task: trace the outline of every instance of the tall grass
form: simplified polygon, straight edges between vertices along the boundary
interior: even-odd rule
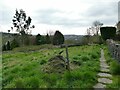
[[[28,46],[26,51],[26,52],[19,52],[20,48],[17,48],[12,51],[15,53],[4,53],[3,56],[3,69],[3,88],[15,88],[19,87],[28,88],[92,88],[92,87],[97,81],[97,74],[99,70],[99,60],[100,56],[99,54],[100,50],[100,46],[86,46],[70,47],[68,48],[69,54],[69,58],[70,62],[75,61],[80,62],[80,65],[78,65],[78,68],[76,68],[70,71],[70,73],[66,71],[65,73],[61,74],[57,74],[53,73],[49,74],[42,71],[42,67],[46,64],[49,59],[54,56],[62,50],[64,50],[65,51],[61,54],[65,57],[66,57],[65,50],[64,48],[55,48],[51,47],[45,48],[46,46],[42,46],[40,48],[37,47],[32,47]],[[28,52],[27,51],[40,49],[41,48],[42,48],[44,47],[44,49],[39,50],[41,51]],[[26,48],[24,48],[20,50],[24,50]],[[94,48],[94,52],[93,50]]]
[[[107,88],[116,88],[116,89],[120,88],[120,63],[118,63],[118,61],[112,58],[111,54],[109,53],[108,48],[104,46],[105,57],[107,61],[107,62],[110,66],[110,71],[113,77],[113,79],[112,77],[113,83],[109,85],[107,85]]]
[[[116,61],[112,61],[110,67],[111,67],[110,70],[111,68],[111,73],[115,75],[120,75],[120,63],[119,63]]]

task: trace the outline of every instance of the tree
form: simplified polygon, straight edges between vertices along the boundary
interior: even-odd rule
[[[64,37],[62,33],[58,31],[56,31],[53,37],[53,45],[60,45],[64,43]]]
[[[116,28],[114,27],[101,27],[100,29],[101,35],[103,39],[103,40],[112,39],[115,37],[116,33]]]
[[[15,16],[13,16],[12,22],[13,20],[13,25],[16,29],[16,31],[20,33],[22,35],[28,34],[28,30],[31,28],[35,28],[35,26],[34,25],[30,26],[32,20],[30,16],[27,17],[25,11],[21,9],[20,10],[19,12],[16,8]],[[13,27],[12,26],[12,28],[13,28]]]
[[[54,34],[55,34],[55,31],[51,30],[48,30],[47,33],[48,34],[50,38],[50,42],[52,42]]]
[[[39,34],[36,36],[36,43],[37,45],[46,44],[46,41],[45,37]]]
[[[46,44],[46,41],[45,36],[41,36],[41,44]]]
[[[99,36],[98,35],[100,28],[100,27],[104,24],[99,21],[94,21],[93,23],[93,27],[91,29],[95,32],[95,35]],[[95,30],[96,31],[94,31],[94,30]]]
[[[26,42],[25,39],[29,37],[26,36],[31,32],[30,29],[31,28],[35,28],[35,27],[33,24],[31,27],[31,22],[32,20],[30,16],[27,17],[27,16],[24,10],[20,9],[19,11],[16,9],[15,15],[14,15],[12,20],[14,28],[16,29],[16,31],[20,33],[21,37],[21,41],[24,46]],[[13,27],[10,28],[13,30]]]
[[[41,35],[39,34],[37,35],[36,36],[36,44],[39,45],[41,44]]]
[[[50,44],[51,42],[50,37],[47,33],[46,38],[46,44]]]
[[[49,30],[48,32],[47,30],[47,34],[50,36],[53,36],[55,32],[53,30]]]

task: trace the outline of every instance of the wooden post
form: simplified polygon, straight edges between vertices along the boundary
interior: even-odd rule
[[[70,70],[69,59],[68,50],[68,46],[66,45],[65,44],[66,48],[66,61],[67,59],[66,64],[66,68],[69,72]]]

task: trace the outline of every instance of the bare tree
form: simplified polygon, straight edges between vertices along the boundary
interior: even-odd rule
[[[86,35],[88,43],[90,43],[90,39],[91,33],[91,28],[88,28],[86,33],[88,34]]]
[[[95,31],[95,35],[97,35],[97,37],[100,29],[100,27],[104,24],[99,21],[94,21],[93,24],[93,28]]]
[[[53,36],[55,32],[52,30],[48,30],[47,33],[49,36]]]

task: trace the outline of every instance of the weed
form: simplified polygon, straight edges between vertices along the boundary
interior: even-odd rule
[[[112,78],[113,83],[108,85],[107,84],[107,88],[111,88],[111,90],[114,88],[118,89],[119,87],[120,89],[120,64],[116,62],[118,61],[114,60],[109,52],[107,47],[106,46],[102,47],[104,48],[105,56],[105,58],[107,62],[110,66],[110,70],[112,74],[113,77]]]
[[[74,56],[73,59],[75,60],[79,60],[81,58],[78,56]]]
[[[41,60],[40,63],[42,65],[46,63],[48,61],[44,60]]]
[[[15,66],[11,71],[11,73],[15,73],[21,71],[21,68],[19,66]]]
[[[107,85],[107,88],[111,88],[111,90],[114,88],[119,89],[120,87],[120,76],[114,76],[113,81],[113,83],[109,85]]]
[[[94,59],[98,58],[99,57],[97,53],[91,53],[91,58]]]
[[[111,70],[112,74],[116,75],[120,75],[120,64],[118,63],[116,62],[118,61],[112,61],[111,64]]]
[[[23,85],[25,85],[22,79],[20,78],[16,80],[15,83],[15,87],[18,88],[24,88],[25,86]]]
[[[30,80],[30,86],[33,88],[39,88],[39,78],[35,77],[32,77]]]
[[[90,57],[87,55],[82,55],[81,58],[82,61],[85,61],[90,60]]]

